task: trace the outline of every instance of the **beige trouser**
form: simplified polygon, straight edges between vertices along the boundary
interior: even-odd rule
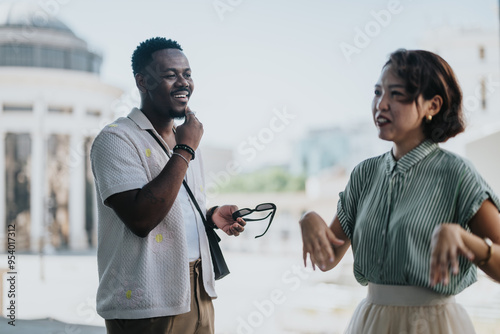
[[[108,334],[214,334],[214,310],[211,297],[206,292],[203,286],[203,279],[201,269],[201,261],[197,260],[190,263],[191,301],[190,312],[178,315],[143,319],[117,319],[105,320],[107,331]]]

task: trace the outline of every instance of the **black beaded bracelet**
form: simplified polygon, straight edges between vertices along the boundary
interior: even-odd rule
[[[177,149],[181,149],[186,151],[192,155],[191,160],[194,160],[195,156],[195,152],[190,146],[183,144],[178,144],[174,146],[173,150],[175,151]]]
[[[207,211],[206,217],[207,223],[214,229],[218,229],[218,228],[213,221],[213,219],[212,217],[215,211],[218,207],[219,206],[215,206],[211,208]]]

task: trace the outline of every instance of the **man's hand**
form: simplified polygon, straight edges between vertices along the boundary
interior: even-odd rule
[[[224,205],[217,208],[214,212],[212,216],[212,220],[217,227],[222,230],[227,234],[237,236],[244,231],[244,227],[247,223],[240,217],[238,217],[235,222],[232,217],[232,213],[238,210],[238,207],[234,205]]]
[[[177,144],[182,144],[186,145],[190,147],[194,150],[196,150],[201,140],[204,131],[202,123],[196,118],[195,113],[191,111],[189,107],[186,107],[186,115],[185,122],[181,125],[177,126],[176,131],[175,138]]]

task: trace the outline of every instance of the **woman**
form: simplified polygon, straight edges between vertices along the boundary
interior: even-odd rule
[[[353,171],[346,189],[341,193],[336,215],[329,229],[323,219],[313,212],[306,213],[299,222],[302,230],[304,265],[308,254],[313,265],[324,271],[334,268],[352,244],[354,259],[354,273],[358,282],[368,286],[368,296],[357,308],[346,333],[475,333],[472,324],[464,309],[454,301],[454,296],[476,281],[476,265],[494,279],[500,280],[500,201],[472,166],[462,158],[439,148],[437,143],[443,142],[464,130],[461,91],[452,69],[442,58],[430,52],[398,50],[392,54],[383,68],[375,89],[372,107],[373,119],[381,139],[394,142],[392,150],[383,155],[363,161]]]

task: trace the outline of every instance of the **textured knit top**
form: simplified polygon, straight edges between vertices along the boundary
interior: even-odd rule
[[[155,178],[167,163],[168,157],[156,141],[146,130],[151,129],[162,140],[141,110],[134,108],[127,118],[120,118],[103,129],[96,138],[91,148],[91,159],[97,193],[98,223],[98,258],[99,286],[97,294],[97,311],[104,319],[137,319],[180,314],[190,311],[190,288],[189,265],[185,226],[182,209],[177,198],[165,218],[144,238],[139,237],[130,231],[113,210],[104,204],[105,200],[113,194],[141,188]],[[211,297],[216,297],[214,286],[214,276],[207,237],[201,219],[197,219],[202,265],[203,278],[205,289]],[[186,177],[189,185],[202,209],[206,207],[201,155],[197,151],[196,159],[190,162]]]
[[[430,288],[430,274],[431,238],[434,228],[442,223],[456,223],[470,231],[468,224],[485,200],[490,198],[499,209],[500,203],[497,197],[475,169],[461,157],[439,148],[437,144],[430,141],[425,141],[396,162],[391,152],[364,161],[354,168],[344,192],[340,193],[337,212],[342,228],[351,241],[354,258],[354,273],[358,282],[365,286],[368,282],[379,284],[420,286]],[[447,295],[457,294],[476,280],[476,267],[464,257],[459,256],[459,274],[450,276],[450,283],[446,286],[439,284],[432,288],[436,292]]]

